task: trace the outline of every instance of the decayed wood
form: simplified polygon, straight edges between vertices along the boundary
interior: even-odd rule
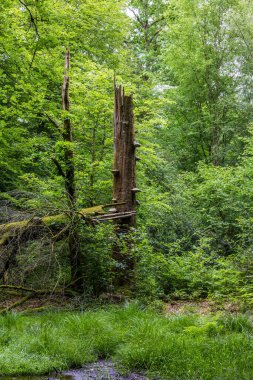
[[[0,315],[4,314],[9,311],[15,308],[16,307],[20,306],[25,303],[28,299],[32,297],[32,295],[34,294],[30,293],[29,294],[23,297],[17,301],[16,301],[10,305],[5,308],[1,310],[0,311]]]
[[[113,258],[121,264],[116,268],[115,285],[118,286],[130,285],[132,280],[134,265],[134,260],[130,253],[132,243],[129,233],[130,227],[134,227],[136,223],[136,194],[138,190],[136,187],[136,163],[137,159],[135,153],[140,144],[135,141],[133,106],[133,101],[132,96],[126,96],[122,87],[115,87],[114,131],[114,158],[113,179],[113,202],[125,202],[125,204],[116,206],[117,214],[112,214],[108,219],[115,220],[115,232],[119,239],[125,234],[125,242],[129,248],[129,255],[122,251],[121,245],[116,241],[113,248]],[[102,216],[100,220],[107,220],[106,216]]]
[[[43,296],[49,295],[50,297],[53,295],[59,295],[72,296],[76,296],[79,294],[72,290],[67,287],[50,289],[37,289],[29,288],[22,286],[7,284],[9,285],[0,285],[1,291],[5,291],[9,293],[15,290],[16,292],[15,296],[20,296],[21,298],[15,301],[6,307],[0,310],[0,315],[5,313],[17,307],[22,306],[25,302],[31,298],[37,298]],[[32,307],[24,311],[40,311],[46,308],[47,306],[36,308]],[[46,298],[44,302],[47,302]],[[68,285],[71,286],[71,284]]]
[[[71,215],[69,211],[64,213],[40,218],[36,217],[29,220],[25,220],[17,222],[12,222],[0,225],[0,280],[6,271],[7,271],[11,261],[15,255],[21,244],[29,240],[36,239],[43,235],[45,233],[49,233],[52,239],[57,241],[67,236],[71,227]],[[80,219],[86,219],[91,222],[111,220],[130,217],[133,213],[114,213],[106,214],[105,209],[111,206],[115,206],[115,204],[109,204],[107,205],[103,205],[82,209],[76,211],[76,217]],[[120,207],[123,204],[119,204]]]
[[[114,165],[113,172],[114,176],[113,181],[113,198],[117,203],[124,202],[126,204],[115,207],[119,213],[130,212],[134,211],[136,206],[135,193],[130,190],[136,188],[135,177],[135,150],[136,146],[135,139],[134,126],[133,103],[132,95],[126,96],[124,93],[124,89],[121,87],[115,87],[115,98],[114,121]],[[134,227],[135,223],[135,213],[129,215],[128,221],[125,218],[124,223]]]
[[[21,292],[18,294],[26,293],[26,292],[30,293],[34,295],[55,294],[63,294],[63,293],[67,295],[77,295],[77,294],[67,287],[59,289],[58,288],[50,289],[37,289],[29,288],[17,285],[5,284],[4,285],[0,285],[0,289],[8,291],[15,290],[18,292]],[[73,284],[69,284],[70,287]]]
[[[122,213],[115,212],[108,214],[106,214],[93,218],[94,221],[101,221],[116,220],[127,219],[136,215],[136,212],[134,211],[131,211],[127,212],[120,212]]]
[[[62,230],[64,226],[69,225],[70,221],[70,217],[69,210],[65,212],[57,215],[45,216],[41,218],[36,217],[26,220],[16,222],[12,222],[0,225],[0,248],[3,246],[8,245],[11,239],[12,239],[16,236],[20,236],[25,232],[27,232],[27,238],[30,237],[32,238],[42,230],[46,230],[52,234],[52,237],[57,236],[53,234],[55,234]],[[94,220],[98,219],[104,215],[106,215],[105,209],[114,206],[120,206],[124,205],[124,202],[117,204],[110,204],[102,205],[81,209],[76,212],[77,216],[81,219],[89,218],[90,220]],[[109,215],[113,217],[114,213]],[[118,213],[114,214],[118,216]]]

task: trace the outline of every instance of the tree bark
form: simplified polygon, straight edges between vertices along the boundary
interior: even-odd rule
[[[113,173],[114,177],[113,184],[113,202],[118,203],[115,207],[118,213],[129,213],[129,217],[122,219],[117,219],[115,223],[115,230],[118,239],[124,236],[124,241],[127,247],[127,253],[122,251],[121,243],[117,241],[114,246],[113,251],[113,256],[117,263],[116,276],[115,286],[131,285],[131,280],[133,276],[134,266],[134,260],[131,254],[131,241],[129,235],[130,229],[136,225],[135,211],[136,205],[136,193],[138,190],[136,187],[136,161],[135,150],[140,144],[135,142],[133,103],[132,96],[125,96],[124,90],[121,86],[115,88],[114,132],[114,164]]]
[[[113,199],[115,203],[123,203],[115,208],[120,212],[125,212],[134,211],[136,206],[136,191],[137,193],[135,174],[136,161],[135,152],[136,148],[135,141],[134,125],[133,106],[132,96],[126,96],[121,86],[119,88],[115,87],[115,100],[114,123],[114,164],[113,173],[114,177],[113,186]],[[124,224],[128,224],[128,226],[135,226],[135,216],[131,216],[128,221],[124,220]]]

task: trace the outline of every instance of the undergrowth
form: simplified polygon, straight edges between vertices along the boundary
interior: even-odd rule
[[[42,374],[67,369],[71,367],[79,367],[102,358],[112,358],[121,369],[148,373],[149,378],[154,376],[165,379],[181,380],[246,379],[252,379],[253,371],[253,327],[249,318],[244,315],[231,315],[221,314],[205,316],[191,314],[168,316],[141,309],[136,305],[127,305],[123,307],[113,307],[106,310],[90,311],[80,313],[60,312],[31,315],[17,314],[11,313],[0,317],[0,375],[35,374]]]

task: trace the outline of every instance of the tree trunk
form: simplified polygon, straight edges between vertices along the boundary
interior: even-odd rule
[[[136,223],[135,213],[131,214],[136,209],[136,191],[137,193],[135,173],[136,161],[135,150],[138,145],[135,141],[133,105],[132,96],[125,96],[124,89],[121,87],[115,87],[115,100],[114,123],[114,164],[113,173],[114,177],[113,186],[113,202],[120,204],[115,206],[118,213],[130,212],[131,215],[127,218],[117,220],[115,227],[118,238],[124,236],[124,240],[127,247],[127,253],[124,253],[118,241],[114,246],[113,253],[114,259],[119,263],[116,275],[116,286],[130,285],[134,267],[134,260],[131,256],[131,242],[129,236],[130,228],[135,227]]]
[[[65,56],[65,68],[64,79],[62,89],[62,108],[66,113],[64,119],[63,140],[70,144],[66,144],[64,154],[66,170],[65,175],[65,187],[69,205],[70,210],[76,209],[75,208],[76,199],[75,178],[74,153],[73,144],[72,129],[70,119],[68,114],[70,109],[69,94],[69,76],[68,74],[70,66],[70,53],[67,49]]]
[[[65,113],[64,118],[63,139],[66,143],[64,155],[66,171],[65,172],[65,188],[68,201],[71,223],[69,231],[69,250],[71,269],[71,281],[75,290],[82,290],[82,262],[80,248],[80,238],[79,234],[80,220],[77,216],[76,212],[76,198],[75,175],[74,153],[72,132],[72,128],[69,113],[70,108],[69,95],[69,84],[70,80],[69,76],[70,62],[70,52],[68,48],[65,55],[65,66],[64,79],[62,89],[62,108]]]
[[[136,187],[135,170],[136,162],[135,151],[136,147],[135,140],[134,126],[133,105],[132,96],[128,96],[124,95],[124,90],[120,87],[115,89],[115,101],[114,124],[114,167],[113,172],[114,176],[113,187],[113,201],[116,203],[123,203],[115,208],[120,212],[135,211],[136,201],[135,199],[137,190]],[[131,216],[128,221],[123,222],[129,226],[135,226],[135,216]]]

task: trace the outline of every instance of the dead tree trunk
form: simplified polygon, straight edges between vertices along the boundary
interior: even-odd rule
[[[113,201],[116,203],[123,203],[115,208],[120,212],[125,212],[134,211],[136,206],[136,193],[138,190],[136,187],[136,177],[135,173],[136,159],[135,152],[137,143],[135,141],[133,106],[132,96],[126,96],[124,93],[124,89],[120,86],[119,88],[115,87],[115,100],[114,123],[114,164],[113,173],[114,177],[113,186]],[[135,226],[135,216],[133,215],[128,220],[124,220],[124,224],[129,226]]]
[[[114,132],[114,164],[113,173],[114,177],[113,186],[113,202],[120,205],[115,206],[118,213],[129,213],[129,217],[122,219],[118,219],[116,223],[116,232],[118,236],[125,236],[125,242],[130,252],[131,246],[131,242],[127,236],[131,227],[135,227],[136,221],[135,215],[136,201],[136,193],[139,191],[136,187],[136,176],[135,171],[137,158],[135,154],[136,149],[139,145],[135,140],[133,105],[133,101],[132,96],[125,96],[124,90],[121,86],[115,88]],[[114,248],[114,256],[115,260],[119,261],[121,265],[119,267],[123,268],[122,272],[117,274],[118,285],[123,285],[131,282],[131,276],[134,266],[134,261],[130,254],[123,254],[118,243]]]

